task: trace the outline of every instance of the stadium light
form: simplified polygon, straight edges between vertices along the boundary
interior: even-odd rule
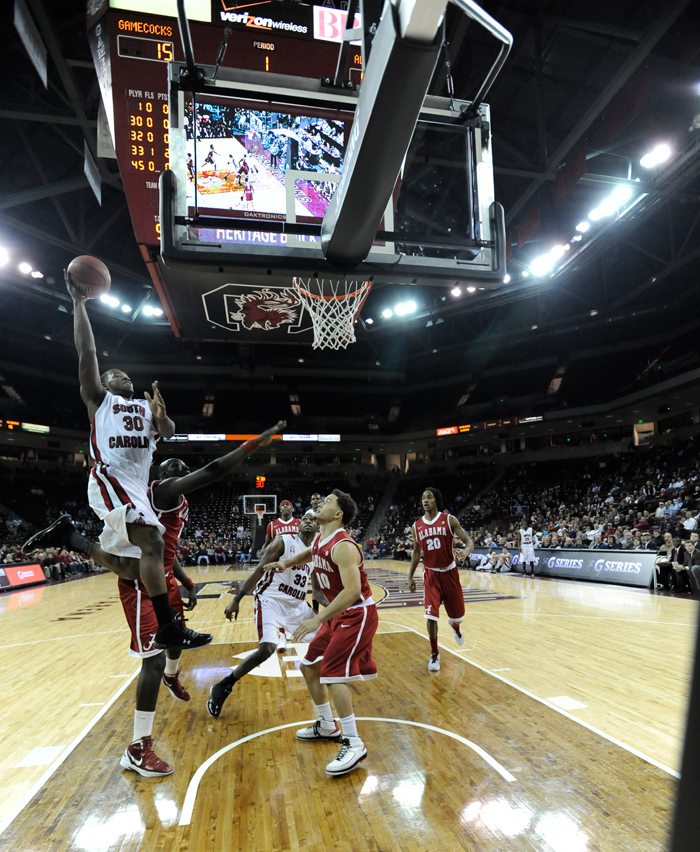
[[[451,295],[455,297],[457,297],[461,295],[461,289],[458,287],[456,287],[451,290]]]
[[[30,264],[26,262],[23,262],[19,264],[19,271],[23,273],[24,274],[29,274],[32,272],[32,268]]]
[[[100,301],[109,306],[113,308],[117,308],[120,304],[119,300],[115,297],[111,296],[107,294],[104,294],[100,297]]]
[[[151,306],[147,305],[143,308],[143,314],[147,316],[152,316],[154,312],[153,308]]]
[[[554,257],[550,254],[546,254],[535,259],[530,265],[530,271],[533,275],[542,276],[551,272],[554,266]]]
[[[372,318],[368,318],[365,320],[365,324],[370,325],[374,324],[373,323],[373,319]]]
[[[555,246],[550,250],[550,254],[553,258],[558,259],[562,257],[566,250],[570,248],[569,244],[564,245],[559,245]]]
[[[640,165],[645,168],[650,169],[655,167],[668,160],[671,155],[671,150],[669,146],[665,144],[659,144],[650,152],[643,156],[640,160]]]
[[[392,317],[393,316],[393,312],[392,310],[387,308],[382,311],[382,316],[387,319]]]
[[[628,201],[632,195],[632,188],[627,185],[622,184],[617,186],[612,193],[612,197],[621,205]]]
[[[132,309],[129,305],[125,304],[124,303],[121,307],[121,310],[126,313],[128,313],[132,311]]]
[[[9,255],[8,251],[4,248],[0,247],[0,266],[6,266],[9,261]]]
[[[472,293],[476,292],[476,287],[472,286],[468,286],[470,287],[467,287],[467,292]]]
[[[33,270],[31,273],[31,277],[37,279],[43,279],[44,277],[43,273],[37,270]]]
[[[524,278],[528,278],[530,273],[526,270],[522,272],[522,277]]]
[[[503,283],[507,284],[508,283],[510,282],[511,278],[512,277],[508,274],[506,274],[503,279]]]
[[[587,221],[582,221],[576,226],[576,230],[581,233],[586,233],[589,229],[591,224]]]
[[[395,314],[398,316],[403,316],[409,313],[415,312],[416,308],[416,303],[412,300],[410,300],[405,302],[397,304],[394,309]]]
[[[159,317],[163,316],[163,310],[159,308],[154,308],[153,311],[154,316]]]

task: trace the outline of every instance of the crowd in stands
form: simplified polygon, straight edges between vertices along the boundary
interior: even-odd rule
[[[413,548],[412,523],[422,514],[421,495],[424,488],[431,485],[442,490],[445,509],[458,516],[477,547],[492,549],[488,567],[509,565],[507,549],[517,548],[517,530],[523,526],[532,526],[538,549],[668,550],[671,568],[658,571],[657,582],[665,587],[700,587],[700,547],[695,551],[700,525],[700,440],[693,438],[661,446],[647,445],[622,454],[558,461],[546,461],[508,467],[499,481],[492,466],[470,466],[451,474],[434,469],[424,478],[410,477],[400,480],[391,505],[377,533],[363,543],[366,559],[387,558],[410,560]],[[179,556],[183,566],[257,562],[252,525],[258,520],[243,513],[243,490],[240,483],[223,483],[191,496],[189,518],[180,542]],[[38,485],[27,482],[13,489],[21,504],[23,522],[11,512],[0,514],[0,563],[29,561],[18,548],[34,530],[44,527],[62,513],[69,512],[82,534],[96,540],[102,527],[75,486],[55,483]],[[361,543],[387,485],[387,474],[362,478],[358,485],[339,484],[356,498],[359,510],[350,533]],[[40,558],[47,576],[56,579],[94,570],[96,566],[80,555],[62,551],[33,555]],[[284,498],[293,502],[295,518],[309,509],[312,490],[288,485],[277,493],[278,503]],[[456,550],[457,561],[464,565],[464,551]],[[697,563],[697,584],[691,579]],[[474,557],[466,567],[476,567]]]

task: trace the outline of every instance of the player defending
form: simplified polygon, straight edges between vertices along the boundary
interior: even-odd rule
[[[284,500],[279,504],[280,518],[273,521],[269,522],[266,531],[266,537],[263,549],[265,551],[270,543],[279,536],[290,534],[298,534],[300,527],[299,519],[293,518],[293,506],[290,501]],[[282,654],[286,650],[287,638],[285,627],[279,628],[279,635],[277,643],[277,651]],[[315,606],[313,611],[318,611]]]
[[[152,384],[153,398],[146,392],[145,399],[135,399],[132,380],[122,370],[112,369],[100,375],[94,338],[83,295],[66,272],[66,284],[74,303],[74,338],[79,357],[80,392],[91,422],[91,454],[95,462],[89,479],[88,498],[91,508],[105,524],[99,542],[103,551],[116,557],[124,571],[140,572],[140,577],[150,596],[158,623],[154,647],[160,649],[168,647],[192,649],[208,644],[212,638],[210,634],[201,634],[184,627],[169,602],[163,562],[163,526],[153,510],[148,493],[149,472],[157,439],[174,435],[175,425],[168,415],[156,381]]]
[[[318,528],[316,518],[306,514],[299,524],[299,533],[279,534],[266,549],[260,562],[252,574],[248,576],[226,608],[225,615],[230,621],[232,616],[237,620],[241,600],[252,588],[254,596],[254,616],[259,638],[259,649],[248,657],[230,674],[212,686],[206,706],[210,717],[219,718],[224,703],[236,682],[249,672],[269,658],[275,652],[278,630],[293,633],[299,625],[313,618],[314,612],[306,601],[306,589],[312,567],[310,561],[298,564],[282,572],[277,572],[269,566],[281,559],[286,562],[297,554],[309,550]]]
[[[153,749],[152,731],[160,684],[164,684],[175,699],[189,702],[189,695],[179,680],[179,649],[167,649],[165,657],[153,642],[158,626],[152,602],[133,568],[125,569],[123,560],[78,533],[70,518],[64,515],[46,529],[36,534],[25,543],[23,551],[28,553],[35,549],[60,546],[84,553],[119,576],[118,588],[126,619],[131,631],[130,655],[142,659],[141,670],[137,684],[133,739],[121,758],[121,766],[148,777],[158,777],[172,773],[173,767],[156,755]],[[185,573],[176,557],[177,543],[188,514],[188,505],[185,494],[207,486],[225,477],[255,450],[270,443],[272,436],[287,426],[281,421],[258,437],[244,443],[227,455],[210,463],[198,471],[191,472],[182,460],[173,458],[161,463],[159,470],[160,479],[152,483],[149,492],[151,507],[164,526],[166,584],[171,607],[182,617],[183,606],[178,586],[178,579],[188,591],[189,602],[184,608],[191,609],[196,605],[196,593],[194,583]]]
[[[324,610],[299,626],[293,634],[292,641],[297,642],[318,631],[308,648],[301,669],[319,718],[313,725],[296,731],[297,739],[304,742],[330,740],[343,743],[337,757],[326,766],[326,772],[333,776],[344,775],[358,766],[367,756],[367,750],[357,731],[349,683],[376,678],[376,665],[372,657],[372,642],[379,620],[363,564],[361,548],[345,530],[344,524],[352,524],[358,507],[348,493],[335,489],[322,503],[315,515],[321,529],[310,548],[292,558],[270,566],[281,572],[312,559],[314,572],[329,604]],[[343,731],[333,717],[329,700],[329,691]]]
[[[465,608],[459,572],[454,560],[453,543],[455,535],[464,542],[466,558],[470,555],[474,547],[473,541],[463,529],[456,517],[442,510],[442,494],[437,488],[427,488],[422,495],[424,515],[413,524],[413,550],[408,579],[409,590],[415,593],[416,586],[414,575],[421,557],[423,561],[424,604],[432,653],[428,665],[428,671],[440,671],[440,656],[438,646],[438,626],[440,605],[444,604],[456,643],[462,646],[464,639],[460,626],[465,614]]]
[[[535,556],[534,547],[534,536],[532,527],[530,526],[526,529],[521,528],[518,532],[518,543],[520,554],[520,561],[523,567],[524,576],[528,576],[527,565],[529,564],[532,578],[534,575]]]

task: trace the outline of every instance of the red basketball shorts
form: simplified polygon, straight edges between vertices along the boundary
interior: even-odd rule
[[[375,604],[352,608],[323,624],[310,644],[302,664],[311,665],[321,660],[320,683],[345,683],[372,679],[377,676],[377,668],[372,656],[372,645],[379,621]]]
[[[126,580],[119,578],[118,585],[120,598],[131,634],[129,655],[141,658],[154,656],[162,651],[153,647],[158,625],[152,603],[146,590],[140,580]],[[175,612],[183,616],[184,611],[177,581],[171,571],[166,577],[166,583],[171,606]]]
[[[448,618],[459,623],[464,618],[465,612],[465,607],[458,567],[445,571],[436,571],[425,568],[423,576],[425,617],[438,622],[440,605],[444,605]]]

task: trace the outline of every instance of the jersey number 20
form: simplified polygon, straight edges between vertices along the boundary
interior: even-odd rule
[[[439,550],[441,546],[441,540],[438,536],[434,538],[426,538],[426,546],[429,551],[435,550]]]

